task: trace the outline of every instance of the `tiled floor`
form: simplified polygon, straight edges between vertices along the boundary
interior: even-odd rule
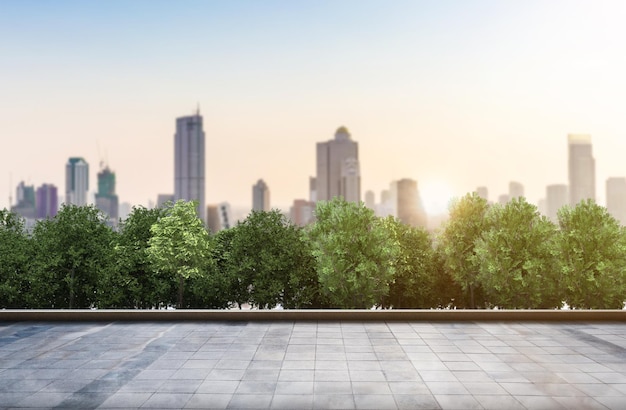
[[[423,409],[626,409],[626,323],[605,324],[591,323],[476,323],[232,322],[116,323],[0,323],[0,408],[182,408],[385,409],[390,408]]]

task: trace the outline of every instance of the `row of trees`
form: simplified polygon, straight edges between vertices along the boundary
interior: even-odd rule
[[[210,235],[196,215],[195,203],[180,201],[162,208],[148,209],[136,206],[117,232],[106,225],[106,219],[95,207],[64,206],[55,218],[39,221],[31,232],[27,232],[20,217],[5,210],[0,212],[0,308],[155,308],[175,305],[184,308],[227,308],[247,303],[259,308],[282,306],[286,308],[445,308],[449,307],[556,308],[565,303],[574,308],[623,308],[626,291],[626,231],[601,207],[590,201],[560,210],[558,226],[539,214],[535,206],[518,197],[505,205],[490,205],[476,194],[468,194],[451,205],[449,220],[436,235],[404,224],[393,218],[379,218],[367,207],[337,199],[316,205],[316,222],[304,228],[293,225],[278,211],[254,212],[233,228]]]

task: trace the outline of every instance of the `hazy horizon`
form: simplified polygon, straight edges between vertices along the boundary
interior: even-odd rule
[[[415,179],[428,207],[434,208],[449,196],[460,196],[486,185],[492,202],[507,192],[509,181],[521,182],[530,203],[545,197],[546,184],[567,184],[567,134],[591,134],[596,167],[596,201],[604,205],[606,178],[626,176],[626,121],[623,114],[623,99],[626,94],[626,2],[618,1],[436,1],[253,2],[159,1],[44,2],[4,0],[0,17],[0,79],[0,133],[4,147],[0,171],[0,209],[9,207],[9,194],[15,201],[15,189],[20,180],[36,186],[51,182],[65,195],[65,164],[70,156],[84,157],[90,165],[90,190],[95,192],[98,163],[104,159],[116,174],[119,201],[146,205],[161,193],[172,193],[175,118],[192,114],[199,103],[206,135],[206,204],[227,201],[236,206],[251,206],[252,185],[263,178],[269,186],[272,207],[288,207],[295,198],[308,198],[309,176],[315,176],[315,143],[332,139],[338,126],[346,126],[359,144],[362,195],[369,189],[376,193],[376,202],[393,179]]]

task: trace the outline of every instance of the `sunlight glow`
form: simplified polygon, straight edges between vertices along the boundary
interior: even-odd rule
[[[453,191],[446,182],[437,180],[431,180],[419,183],[418,187],[424,208],[427,214],[432,216],[446,214],[448,213],[448,207],[450,202],[453,197]]]

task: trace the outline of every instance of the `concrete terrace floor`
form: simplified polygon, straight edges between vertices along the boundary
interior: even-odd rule
[[[0,408],[176,408],[401,409],[626,409],[626,323],[448,322],[259,322],[34,322],[0,323]]]

